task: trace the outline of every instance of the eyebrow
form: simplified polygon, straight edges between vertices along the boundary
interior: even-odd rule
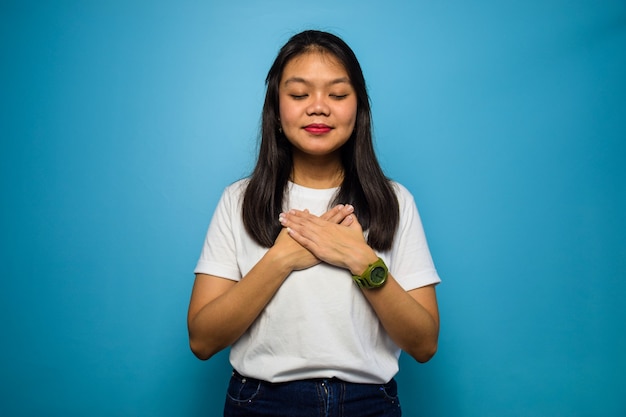
[[[303,78],[299,77],[291,77],[284,82],[284,85],[287,85],[291,83],[299,83],[310,84],[312,83]],[[337,84],[346,83],[351,84],[349,78],[347,77],[343,77],[335,79],[327,83],[327,85],[333,85]]]

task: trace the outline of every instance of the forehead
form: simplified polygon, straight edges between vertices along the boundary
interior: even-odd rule
[[[333,80],[341,78],[345,78],[349,82],[348,74],[343,64],[331,53],[320,51],[311,51],[299,55],[291,59],[284,67],[281,81],[281,85],[293,79],[303,79],[308,81],[323,80]]]

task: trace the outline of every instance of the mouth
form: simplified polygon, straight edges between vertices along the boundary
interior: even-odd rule
[[[319,135],[327,133],[331,131],[332,129],[331,127],[324,124],[311,124],[304,127],[304,130],[312,134]]]

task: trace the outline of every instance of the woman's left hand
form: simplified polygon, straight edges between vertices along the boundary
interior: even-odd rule
[[[337,224],[312,214],[307,210],[290,210],[280,215],[280,223],[287,228],[291,237],[322,261],[336,266],[348,269],[354,274],[361,274],[368,264],[376,260],[378,255],[367,245],[364,237],[362,227],[353,213],[346,217],[341,223]],[[352,206],[347,206],[348,210],[353,210]]]

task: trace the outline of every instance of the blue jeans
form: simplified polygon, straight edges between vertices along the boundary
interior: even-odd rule
[[[242,376],[235,371],[232,376],[228,388],[224,412],[224,417],[401,417],[401,409],[397,394],[397,386],[394,379],[385,384],[365,384],[349,383],[335,378],[329,379],[316,379],[279,383],[271,383]]]

